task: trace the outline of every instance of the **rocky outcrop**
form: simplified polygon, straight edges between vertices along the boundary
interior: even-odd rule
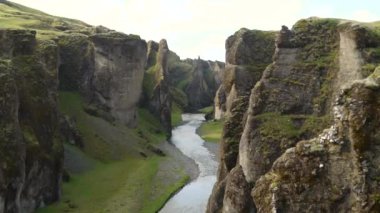
[[[248,106],[249,96],[251,89],[261,77],[262,73],[267,65],[271,62],[275,47],[275,33],[253,30],[241,29],[232,36],[227,39],[226,44],[226,67],[223,82],[219,88],[215,100],[215,118],[218,119],[225,116],[225,123],[221,145],[221,152],[222,152],[218,174],[218,180],[208,204],[208,212],[217,212],[223,208],[227,211],[236,212],[249,209],[251,205],[244,205],[248,202],[236,202],[228,201],[230,199],[239,200],[247,194],[247,190],[241,193],[237,190],[233,190],[229,183],[235,183],[235,186],[239,181],[227,181],[227,194],[225,189],[226,181],[234,178],[226,176],[235,166],[237,162],[239,141],[242,132],[244,116]],[[243,177],[242,171],[240,167],[238,176],[235,171],[230,173],[237,177]],[[223,206],[224,201],[236,204],[235,206]],[[241,187],[245,189],[250,188],[247,184]],[[237,192],[240,196],[235,196]]]
[[[221,79],[221,74],[223,71],[222,63],[205,61],[199,58],[196,60],[192,60],[192,65],[193,67],[191,79],[185,90],[185,92],[187,95],[189,103],[188,108],[189,111],[193,111],[212,105],[213,101],[213,97],[214,97],[217,89],[218,81],[220,85]]]
[[[379,107],[380,67],[375,73],[366,79],[355,82],[342,91],[334,106],[334,123],[330,128],[326,129],[317,137],[309,140],[298,142],[296,146],[287,150],[283,155],[276,160],[270,172],[260,178],[252,192],[253,199],[259,212],[370,212],[378,212],[380,208],[379,201],[380,189],[378,179],[380,172],[378,165],[380,158],[379,151],[379,122],[380,114]]]
[[[129,36],[119,33],[102,33],[91,36],[90,39],[93,42],[95,50],[95,61],[93,81],[94,95],[90,103],[94,103],[105,111],[109,111],[112,117],[126,125],[132,127],[137,124],[137,107],[141,96],[144,71],[146,60],[146,42],[138,37]]]
[[[167,44],[167,40],[162,39],[159,44],[153,41],[148,41],[148,51],[147,56],[148,60],[147,65],[148,68],[145,74],[144,83],[144,98],[147,103],[149,109],[160,121],[164,128],[166,132],[167,137],[170,138],[172,126],[171,125],[171,99],[169,89],[169,79],[168,63],[169,49]]]
[[[0,79],[1,83],[0,96],[0,156],[0,212],[33,212],[37,208],[53,202],[59,199],[63,154],[62,144],[59,138],[58,129],[57,99],[58,79],[58,47],[53,41],[37,41],[35,37],[36,31],[18,30],[0,30]]]
[[[239,177],[239,184],[229,184],[219,180],[216,184],[225,184],[224,198],[234,192],[235,199],[242,201],[246,200],[247,193],[237,193],[237,188],[251,187],[252,191],[250,202],[222,202],[213,200],[214,195],[220,196],[221,192],[213,192],[209,202],[209,207],[212,202],[219,203],[219,208],[209,208],[208,212],[215,212],[219,211],[230,212],[226,209],[240,209],[248,206],[250,211],[268,212],[273,211],[289,212],[332,211],[338,207],[343,211],[350,211],[346,206],[356,198],[349,195],[352,188],[339,186],[356,184],[355,176],[358,171],[353,164],[355,160],[347,162],[352,168],[346,170],[338,175],[339,171],[343,171],[345,167],[344,162],[350,158],[348,154],[342,154],[341,158],[336,155],[329,160],[327,151],[320,155],[320,151],[325,148],[317,143],[304,141],[316,137],[326,128],[333,123],[333,103],[339,90],[362,76],[362,64],[368,61],[362,58],[364,50],[369,47],[373,48],[375,42],[367,42],[371,39],[363,39],[362,34],[368,38],[373,37],[368,28],[350,24],[339,24],[339,20],[311,18],[298,21],[291,30],[283,26],[276,40],[276,50],[273,58],[274,62],[266,68],[260,81],[256,84],[251,93],[247,115],[242,134],[239,141],[238,162],[234,169],[242,168],[244,179]],[[353,178],[351,182],[342,181],[342,185],[336,184],[337,188],[330,187],[332,177],[319,176],[320,172],[327,168],[335,171],[332,175],[337,181],[343,177],[349,179]],[[363,100],[358,101],[363,108],[367,102],[367,92],[363,92]],[[319,138],[332,138],[325,131]],[[351,134],[348,128],[342,128],[342,134]],[[233,175],[232,170],[227,171],[227,179]],[[329,130],[332,135],[338,128],[334,127]],[[284,184],[281,189],[277,188],[283,179]],[[345,151],[349,153],[348,147],[344,146]],[[229,130],[226,125],[224,134]],[[369,119],[364,118],[364,124]],[[352,99],[347,96],[347,101]],[[335,166],[329,167],[330,163]],[[337,143],[346,143],[341,141]]]
[[[207,61],[199,58],[197,59],[188,59],[182,60],[174,53],[170,51],[168,64],[170,76],[170,90],[173,98],[173,102],[184,111],[196,111],[202,108],[213,105],[213,100],[217,89],[220,85],[224,76],[224,63],[217,61]]]
[[[233,35],[228,38],[226,42],[226,65],[222,83],[217,92],[215,98],[215,118],[218,119],[231,116],[232,106],[238,103],[233,103],[237,98],[245,99],[241,102],[247,102],[251,89],[260,78],[265,67],[271,63],[275,47],[274,43],[275,37],[275,32],[267,32],[242,28]]]
[[[109,30],[102,29],[100,33],[96,33],[89,36],[82,34],[70,34],[59,38],[58,43],[60,47],[60,55],[62,59],[60,66],[60,88],[63,90],[76,91],[80,91],[83,95],[88,104],[87,111],[91,112],[108,120],[116,120],[130,127],[134,127],[137,123],[137,104],[140,99],[142,90],[142,84],[146,59],[146,45],[145,41],[136,36],[127,35]]]

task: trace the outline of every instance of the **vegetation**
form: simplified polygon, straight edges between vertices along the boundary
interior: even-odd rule
[[[223,126],[223,120],[218,120],[216,121],[209,121],[202,123],[202,124],[198,130],[200,136],[207,142],[211,142],[216,143],[220,142],[222,136]]]
[[[6,2],[1,4],[0,5],[0,21],[2,24],[1,28],[25,29],[36,30],[37,32],[37,37],[41,39],[49,39],[64,34],[63,30],[76,30],[80,31],[89,26],[83,22],[75,20],[64,18],[52,16],[37,10],[32,9],[12,2]]]
[[[69,146],[70,149],[77,149],[76,153],[89,161],[94,165],[92,169],[83,173],[72,174],[69,182],[63,184],[63,196],[60,202],[37,211],[41,213],[58,212],[120,212],[156,212],[172,194],[184,185],[188,180],[188,176],[180,169],[165,170],[166,178],[157,177],[160,166],[172,160],[168,157],[160,157],[146,152],[144,148],[149,144],[154,145],[166,140],[165,136],[159,128],[159,121],[145,109],[139,109],[139,123],[136,129],[129,129],[118,123],[110,123],[102,119],[86,114],[83,109],[84,103],[78,93],[72,92],[60,92],[59,99],[61,112],[71,116],[75,119],[79,131],[84,141],[84,149],[80,151],[76,147]],[[146,153],[145,157],[141,156],[142,151]]]
[[[319,117],[312,115],[283,115],[278,113],[274,113],[264,113],[259,115],[255,117],[261,124],[259,128],[260,133],[262,137],[269,138],[279,141],[284,138],[291,139],[296,139],[302,137],[300,136],[314,135],[320,132],[329,125],[331,121],[331,117],[326,115]]]
[[[182,115],[183,111],[182,111],[181,107],[180,107],[175,103],[173,103],[172,106],[171,114],[171,118],[172,126],[174,127],[179,126],[182,122]]]
[[[210,106],[203,108],[199,110],[198,111],[205,114],[208,114],[213,112],[214,106]]]

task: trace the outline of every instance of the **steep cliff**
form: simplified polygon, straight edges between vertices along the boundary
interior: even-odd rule
[[[185,92],[187,95],[189,103],[187,107],[189,111],[193,111],[209,106],[213,104],[213,100],[217,89],[221,83],[223,76],[224,68],[224,64],[220,62],[216,61],[215,62],[209,61],[204,61],[199,58],[196,60],[186,60],[190,63],[192,63],[192,73],[188,84],[185,89]]]
[[[117,120],[130,127],[136,126],[137,118],[137,104],[140,98],[145,65],[146,61],[146,43],[138,37],[131,36],[108,30],[108,31],[94,34],[89,36],[82,34],[75,33],[62,36],[58,38],[58,43],[60,47],[61,63],[59,67],[60,75],[60,86],[61,90],[70,91],[77,91],[81,92],[88,103],[87,109],[94,114],[110,120]]]
[[[236,164],[238,153],[239,140],[242,132],[244,116],[248,106],[249,96],[252,88],[261,77],[262,73],[267,65],[271,62],[275,47],[275,32],[269,32],[254,30],[241,29],[232,36],[227,39],[226,44],[226,67],[223,82],[219,88],[215,98],[215,118],[218,119],[225,116],[225,123],[222,137],[221,148],[221,156],[218,174],[218,181],[214,188],[214,190],[209,202],[208,211],[213,212],[219,211],[223,202],[226,183],[233,183],[237,184],[242,181],[233,181],[231,177],[227,177],[227,173],[231,172],[231,176],[237,177],[242,177],[242,170],[238,168],[232,171]],[[243,189],[239,193],[246,194]]]
[[[334,106],[334,122],[332,126],[313,139],[298,142],[296,146],[287,150],[284,154],[275,161],[271,170],[257,181],[252,193],[258,212],[344,212],[378,212],[380,208],[379,196],[380,190],[378,178],[380,173],[378,163],[380,159],[379,152],[379,119],[380,113],[379,109],[380,67],[367,79],[352,82],[339,96]]]
[[[171,92],[175,105],[185,111],[195,111],[213,104],[213,100],[217,89],[222,82],[225,63],[217,61],[207,61],[199,58],[197,59],[189,59],[181,60],[173,51],[169,55],[168,65],[170,78]]]
[[[170,138],[172,126],[171,125],[171,100],[169,88],[169,76],[168,65],[169,49],[167,44],[167,40],[162,39],[159,44],[153,41],[148,41],[147,66],[147,71],[145,72],[144,83],[144,103],[148,102],[147,104],[150,111],[159,119],[161,123],[164,127],[167,137]]]
[[[0,127],[0,212],[33,212],[36,208],[43,206],[59,199],[60,191],[61,174],[63,158],[63,148],[59,137],[58,128],[57,98],[58,80],[58,47],[53,41],[37,41],[35,37],[36,31],[18,30],[0,30],[0,62],[0,79],[1,83],[0,102]]]
[[[333,102],[340,89],[349,83],[363,76],[363,72],[367,66],[363,66],[371,58],[373,64],[376,57],[363,58],[364,53],[377,46],[376,37],[369,28],[348,23],[339,24],[340,20],[312,18],[301,20],[294,25],[292,31],[283,26],[276,40],[276,49],[273,59],[273,63],[266,68],[260,81],[256,84],[251,93],[246,120],[239,143],[238,153],[239,157],[237,164],[233,170],[227,174],[227,181],[219,180],[211,197],[209,203],[209,212],[242,212],[255,212],[257,203],[260,201],[259,212],[268,212],[273,210],[268,203],[269,194],[261,193],[267,185],[260,184],[256,181],[271,169],[278,171],[276,165],[272,167],[274,162],[282,162],[279,157],[299,141],[315,137],[332,123]],[[278,211],[308,211],[304,208],[293,208],[291,202],[287,203],[286,199],[293,200],[293,194],[289,193],[287,198],[281,196],[278,201],[275,195],[273,202],[278,202]],[[303,175],[288,179],[294,184],[289,189],[301,194],[302,188],[291,188],[298,184],[298,178]],[[303,160],[296,159],[290,163],[286,163],[287,170],[289,165]],[[294,170],[288,171],[282,170],[287,178]],[[313,205],[315,201],[309,200],[305,205]],[[319,211],[323,208],[316,207],[313,211]],[[252,187],[254,199],[250,196]],[[262,204],[264,196],[266,204]],[[275,174],[271,180],[276,179]],[[227,125],[224,132],[228,131]],[[299,172],[305,172],[301,168]]]

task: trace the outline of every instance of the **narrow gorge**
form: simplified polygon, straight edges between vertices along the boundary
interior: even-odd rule
[[[239,29],[225,40],[225,62],[200,59],[183,59],[172,50],[171,40],[146,41],[138,35],[124,33],[101,26],[93,26],[78,20],[54,16],[10,1],[2,0],[0,7],[0,213],[99,212],[194,212],[223,213],[315,212],[380,212],[380,22],[365,23],[341,19],[312,17],[299,20],[290,28],[283,26],[277,31]]]

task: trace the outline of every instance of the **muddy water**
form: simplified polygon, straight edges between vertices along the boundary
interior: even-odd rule
[[[216,180],[217,164],[215,160],[215,156],[212,155],[204,145],[205,142],[196,134],[196,130],[204,120],[204,114],[183,114],[182,117],[184,124],[176,128],[172,132],[172,137],[171,142],[182,152],[187,156],[195,161],[199,168],[200,172],[199,177],[187,185],[168,201],[160,213],[198,213],[205,212],[207,202],[212,190],[212,188]]]

